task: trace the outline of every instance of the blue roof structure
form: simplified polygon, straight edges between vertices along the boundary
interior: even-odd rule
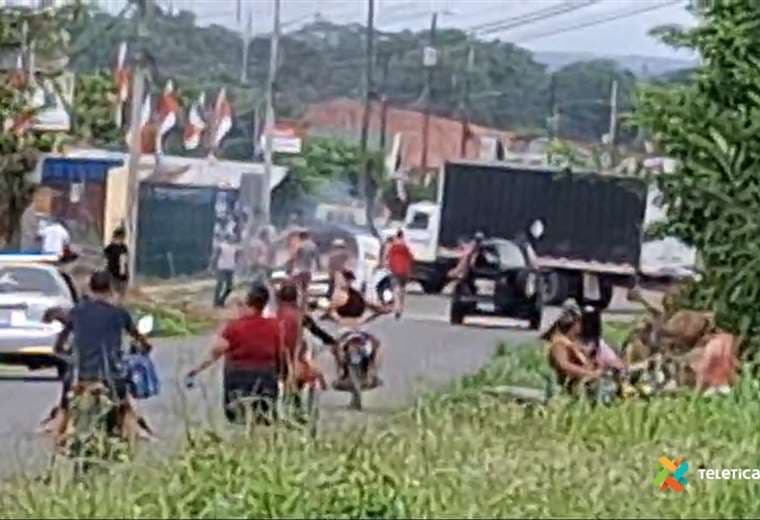
[[[119,160],[109,159],[69,158],[48,157],[43,160],[41,183],[52,182],[71,182],[75,183],[84,182],[95,182],[104,183],[109,169],[123,165],[123,161]]]

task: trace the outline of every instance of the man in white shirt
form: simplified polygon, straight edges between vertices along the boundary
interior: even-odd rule
[[[70,243],[70,234],[59,220],[54,220],[45,225],[43,225],[39,233],[41,241],[41,249],[42,253],[55,255],[59,257],[63,256],[66,248]]]
[[[234,274],[238,263],[240,251],[239,245],[233,243],[232,237],[226,236],[218,245],[212,259],[212,266],[216,269],[217,280],[214,298],[214,303],[215,307],[224,307],[227,298],[233,290],[234,282]]]

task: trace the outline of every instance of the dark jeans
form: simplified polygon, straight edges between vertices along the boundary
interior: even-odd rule
[[[234,279],[234,271],[230,270],[217,270],[217,278],[214,299],[214,305],[217,307],[223,307],[228,297],[231,293],[233,289]]]
[[[279,395],[278,376],[276,371],[263,369],[259,370],[225,367],[224,374],[224,399],[225,415],[229,422],[239,422],[246,419],[239,412],[245,412],[245,408],[236,405],[236,401],[243,399],[251,399],[250,408],[255,422],[270,422],[276,418],[275,405]]]

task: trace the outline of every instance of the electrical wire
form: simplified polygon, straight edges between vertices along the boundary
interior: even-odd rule
[[[581,23],[549,31],[538,33],[517,39],[514,43],[520,43],[537,39],[554,36],[559,34],[593,26],[611,22],[671,6],[676,5],[680,3],[684,3],[685,0],[671,0],[661,4],[653,5],[628,12],[611,15],[594,20]]]

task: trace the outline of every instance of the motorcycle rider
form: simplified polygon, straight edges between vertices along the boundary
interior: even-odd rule
[[[362,326],[382,315],[392,312],[392,307],[375,305],[365,300],[362,294],[351,285],[355,280],[354,273],[347,269],[336,277],[336,284],[332,300],[326,317],[334,320],[339,326],[339,336],[335,348],[331,350],[338,368],[338,379],[344,379],[347,374],[347,365],[342,347],[351,336],[358,334],[371,344],[371,351],[368,357],[369,366],[368,377],[378,381],[377,374],[382,353],[379,340],[374,336],[358,329]]]
[[[263,312],[269,300],[269,289],[265,284],[255,283],[250,289],[246,298],[246,308],[238,318],[230,321],[213,341],[209,354],[198,366],[187,373],[186,386],[191,386],[194,379],[199,373],[215,364],[220,358],[225,358],[224,375],[224,392],[225,414],[230,423],[240,418],[234,406],[239,397],[256,397],[259,401],[253,405],[257,420],[267,423],[276,417],[274,407],[279,395],[279,379],[284,370],[286,359],[281,324],[277,318],[263,316]]]
[[[117,408],[122,408],[121,404],[129,404],[127,388],[127,375],[124,370],[122,340],[123,332],[128,333],[146,353],[151,351],[152,347],[146,338],[139,332],[127,310],[113,303],[112,279],[110,273],[102,270],[91,275],[89,286],[89,296],[81,300],[68,314],[54,348],[55,352],[63,352],[69,338],[73,332],[72,352],[75,362],[76,384],[78,388],[92,387],[101,384],[106,388],[112,400],[118,405],[110,411],[107,423],[110,431],[118,426]],[[69,406],[68,392],[64,392],[61,402],[61,407],[65,412]],[[139,425],[149,431],[144,421],[138,416]]]
[[[449,273],[449,278],[458,278],[463,285],[468,289],[471,294],[476,294],[477,290],[475,282],[475,277],[476,271],[486,263],[484,253],[483,243],[485,239],[484,233],[479,231],[474,234],[472,242],[465,247],[464,252],[457,264]]]

